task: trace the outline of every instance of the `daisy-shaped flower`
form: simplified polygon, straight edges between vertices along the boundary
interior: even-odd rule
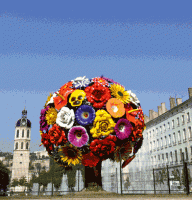
[[[47,121],[47,125],[48,123],[50,125],[55,123],[56,122],[57,114],[57,110],[56,112],[55,108],[48,108],[50,109],[46,112],[46,116],[45,116]]]
[[[57,115],[56,123],[60,126],[66,128],[66,129],[70,129],[73,125],[74,124],[75,116],[74,112],[71,108],[71,110],[67,107],[62,107],[58,114]]]
[[[92,137],[94,137],[107,136],[113,132],[114,132],[115,123],[112,119],[110,114],[109,114],[104,110],[98,110],[96,113],[96,117],[93,124],[93,128],[90,131],[90,132],[92,135]]]
[[[96,77],[92,79],[92,82],[96,82],[104,86],[109,86],[109,83],[104,79],[100,77]]]
[[[114,131],[115,129],[116,134],[119,139],[123,140],[130,137],[130,136],[132,132],[132,126],[130,122],[126,119],[122,118],[123,119],[119,119],[115,126]]]
[[[111,95],[115,96],[116,98],[120,100],[125,104],[129,102],[130,102],[130,97],[128,91],[125,91],[125,88],[120,85],[116,84],[112,84],[110,87],[111,93]]]
[[[82,76],[84,77],[77,77],[76,79],[72,80],[73,86],[76,88],[87,87],[88,86],[90,82],[88,78],[85,77],[87,76]]]
[[[130,142],[129,141],[125,143],[124,142],[121,146],[117,146],[116,149],[114,153],[115,161],[117,162],[121,161],[119,159],[119,155],[121,152],[121,159],[126,160],[129,158],[129,153],[130,155],[132,151],[132,147]]]
[[[132,93],[131,90],[126,91],[129,93],[130,97],[130,101],[137,106],[138,106],[138,105],[140,102],[137,97],[136,94]]]
[[[71,128],[68,133],[68,138],[69,142],[75,146],[80,147],[84,146],[88,141],[89,139],[89,137],[85,128],[81,126],[75,126]]]
[[[82,155],[80,150],[79,150],[75,147],[73,147],[70,143],[69,145],[65,145],[60,148],[59,151],[63,154],[61,155],[61,159],[63,162],[67,162],[69,166],[70,165],[75,165],[80,163],[82,159]]]
[[[92,106],[86,105],[81,105],[77,110],[75,114],[76,121],[81,125],[86,126],[84,125],[90,124],[94,121],[95,117],[95,111]]]

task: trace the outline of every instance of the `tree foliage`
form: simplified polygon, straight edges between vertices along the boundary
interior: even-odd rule
[[[7,168],[6,168],[4,164],[0,161],[0,189],[3,189],[4,191],[6,190],[8,185],[9,185],[10,180],[9,176],[10,174],[10,170]]]

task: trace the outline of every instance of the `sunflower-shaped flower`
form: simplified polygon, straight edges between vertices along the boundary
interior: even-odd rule
[[[130,136],[132,132],[132,126],[130,122],[126,119],[122,118],[121,120],[120,118],[116,124],[115,128],[114,129],[118,138],[121,140],[123,140],[130,137]]]
[[[55,108],[51,108],[46,112],[46,116],[47,124],[49,124],[50,125],[55,123],[57,118],[57,110],[56,112]]]
[[[115,96],[116,98],[120,100],[125,104],[129,102],[130,102],[130,96],[128,92],[129,91],[125,91],[124,87],[123,87],[120,85],[116,84],[112,84],[110,87],[111,93],[111,95]]]
[[[67,164],[70,165],[75,165],[80,163],[82,159],[82,155],[80,149],[79,151],[76,147],[72,147],[74,146],[70,144],[69,145],[65,145],[60,148],[59,151],[63,154],[60,156],[62,161],[65,162],[69,163]]]
[[[88,134],[85,128],[81,126],[76,126],[72,127],[69,131],[68,136],[69,143],[70,141],[74,146],[81,147],[83,146],[88,142],[89,138]]]
[[[121,161],[119,159],[120,152],[121,154],[121,159],[126,160],[129,158],[129,154],[131,154],[132,150],[131,141],[130,143],[129,141],[125,143],[120,146],[117,146],[115,151],[114,153],[115,161],[117,162]]]
[[[112,119],[110,114],[109,114],[104,110],[98,110],[96,113],[96,117],[93,124],[93,128],[90,131],[90,132],[92,135],[92,137],[109,136],[108,135],[114,132],[115,123]]]
[[[88,125],[86,124],[90,124],[94,121],[95,117],[95,111],[92,106],[86,105],[81,105],[77,110],[75,114],[75,118],[78,123],[83,126]]]

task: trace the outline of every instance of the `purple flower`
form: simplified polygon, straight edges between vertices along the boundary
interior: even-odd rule
[[[43,133],[43,131],[47,132],[49,127],[47,123],[45,118],[46,112],[47,111],[48,111],[50,107],[48,105],[46,108],[41,110],[40,123],[40,129]]]
[[[122,140],[128,138],[129,138],[129,137],[131,134],[132,130],[132,126],[130,122],[126,119],[122,118],[121,120],[120,118],[116,124],[114,129],[118,138]]]
[[[81,126],[75,126],[73,127],[69,130],[68,137],[69,142],[75,146],[80,147],[84,146],[88,141],[89,139],[89,137],[87,133],[85,128]]]
[[[85,105],[81,105],[77,110],[75,114],[76,121],[81,125],[86,126],[84,125],[90,124],[94,121],[95,117],[95,110],[91,107],[93,106]]]

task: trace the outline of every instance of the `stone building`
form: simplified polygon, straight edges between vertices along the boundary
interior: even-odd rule
[[[136,157],[129,165],[129,170],[136,174],[140,172],[142,173],[138,176],[141,178],[142,174],[146,174],[147,170],[150,170],[150,181],[153,177],[151,171],[152,169],[156,169],[168,166],[177,166],[183,163],[182,158],[182,153],[184,153],[184,158],[185,162],[192,163],[192,88],[188,88],[189,99],[184,102],[183,103],[181,98],[176,98],[170,97],[170,111],[165,107],[165,103],[161,103],[161,106],[158,106],[158,112],[152,111],[154,110],[149,110],[149,117],[145,115],[145,120],[146,128],[143,133],[144,138],[142,147],[137,153]]]

